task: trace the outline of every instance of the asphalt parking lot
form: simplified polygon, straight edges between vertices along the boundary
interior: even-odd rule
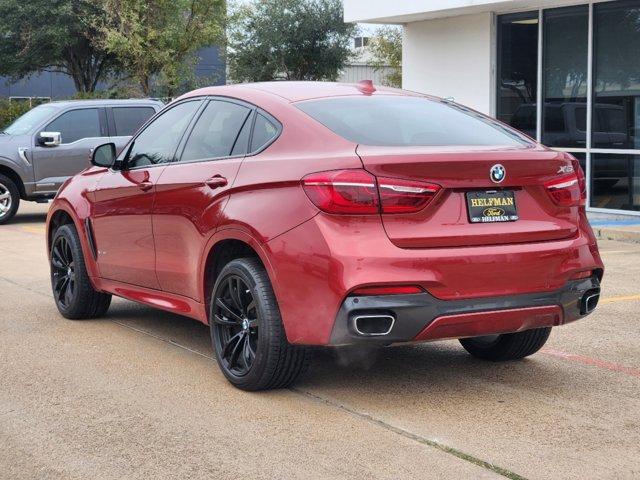
[[[544,350],[526,361],[501,364],[484,363],[467,355],[456,341],[390,348],[375,352],[318,352],[310,373],[292,389],[262,393],[244,393],[228,385],[211,357],[207,326],[123,300],[114,300],[106,319],[72,322],[60,317],[51,298],[44,238],[45,205],[23,204],[14,222],[0,228],[0,477],[9,479],[106,478],[319,478],[429,478],[640,479],[640,244],[602,241],[601,249],[607,269],[601,306],[588,319],[555,330]]]

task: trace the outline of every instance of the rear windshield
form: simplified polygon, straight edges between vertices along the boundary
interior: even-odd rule
[[[386,146],[516,146],[529,145],[529,142],[512,130],[490,119],[457,104],[417,97],[377,96],[365,97],[356,96],[321,99],[296,103],[297,107],[342,137],[352,142],[365,145]]]

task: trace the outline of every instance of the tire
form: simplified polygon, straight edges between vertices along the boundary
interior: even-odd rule
[[[242,390],[253,391],[288,387],[307,370],[312,352],[308,347],[291,345],[287,340],[276,299],[266,271],[260,261],[255,258],[239,258],[231,261],[225,265],[217,278],[211,294],[209,317],[211,339],[217,362],[222,372],[230,383]]]
[[[106,313],[111,301],[111,295],[99,292],[94,289],[88,276],[78,233],[73,225],[65,224],[55,230],[51,244],[50,261],[52,289],[56,305],[61,314],[68,319],[88,319],[100,317]]]
[[[14,182],[14,181],[4,175],[0,174],[0,225],[9,222],[17,212],[20,201],[20,194],[18,188]]]
[[[460,339],[462,346],[473,356],[481,359],[493,361],[504,361],[521,359],[535,353],[543,347],[549,337],[551,331],[551,327],[534,329],[521,332],[491,336]]]

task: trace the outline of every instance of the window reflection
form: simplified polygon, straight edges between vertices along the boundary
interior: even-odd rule
[[[553,9],[544,11],[543,89],[544,93],[542,133],[542,142],[548,146],[585,148],[586,144],[586,122],[588,55],[588,5],[574,7]]]
[[[640,138],[637,133],[640,126],[640,1],[626,1],[599,3],[594,6],[595,52],[594,64],[595,70],[592,146],[596,148],[640,148]]]
[[[640,211],[640,156],[632,155],[598,154],[592,154],[591,169],[591,207]]]
[[[500,16],[498,26],[498,96],[497,118],[532,137],[536,137],[537,66],[538,36],[538,12],[530,12],[529,13]]]

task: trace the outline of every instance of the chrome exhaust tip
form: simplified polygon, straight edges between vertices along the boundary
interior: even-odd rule
[[[592,312],[596,307],[598,303],[600,296],[600,288],[588,290],[583,296],[580,301],[580,315],[586,315]]]
[[[387,314],[364,314],[362,315],[357,315],[353,317],[352,322],[353,328],[356,333],[363,336],[381,336],[388,335],[393,328],[395,321],[395,317]]]

